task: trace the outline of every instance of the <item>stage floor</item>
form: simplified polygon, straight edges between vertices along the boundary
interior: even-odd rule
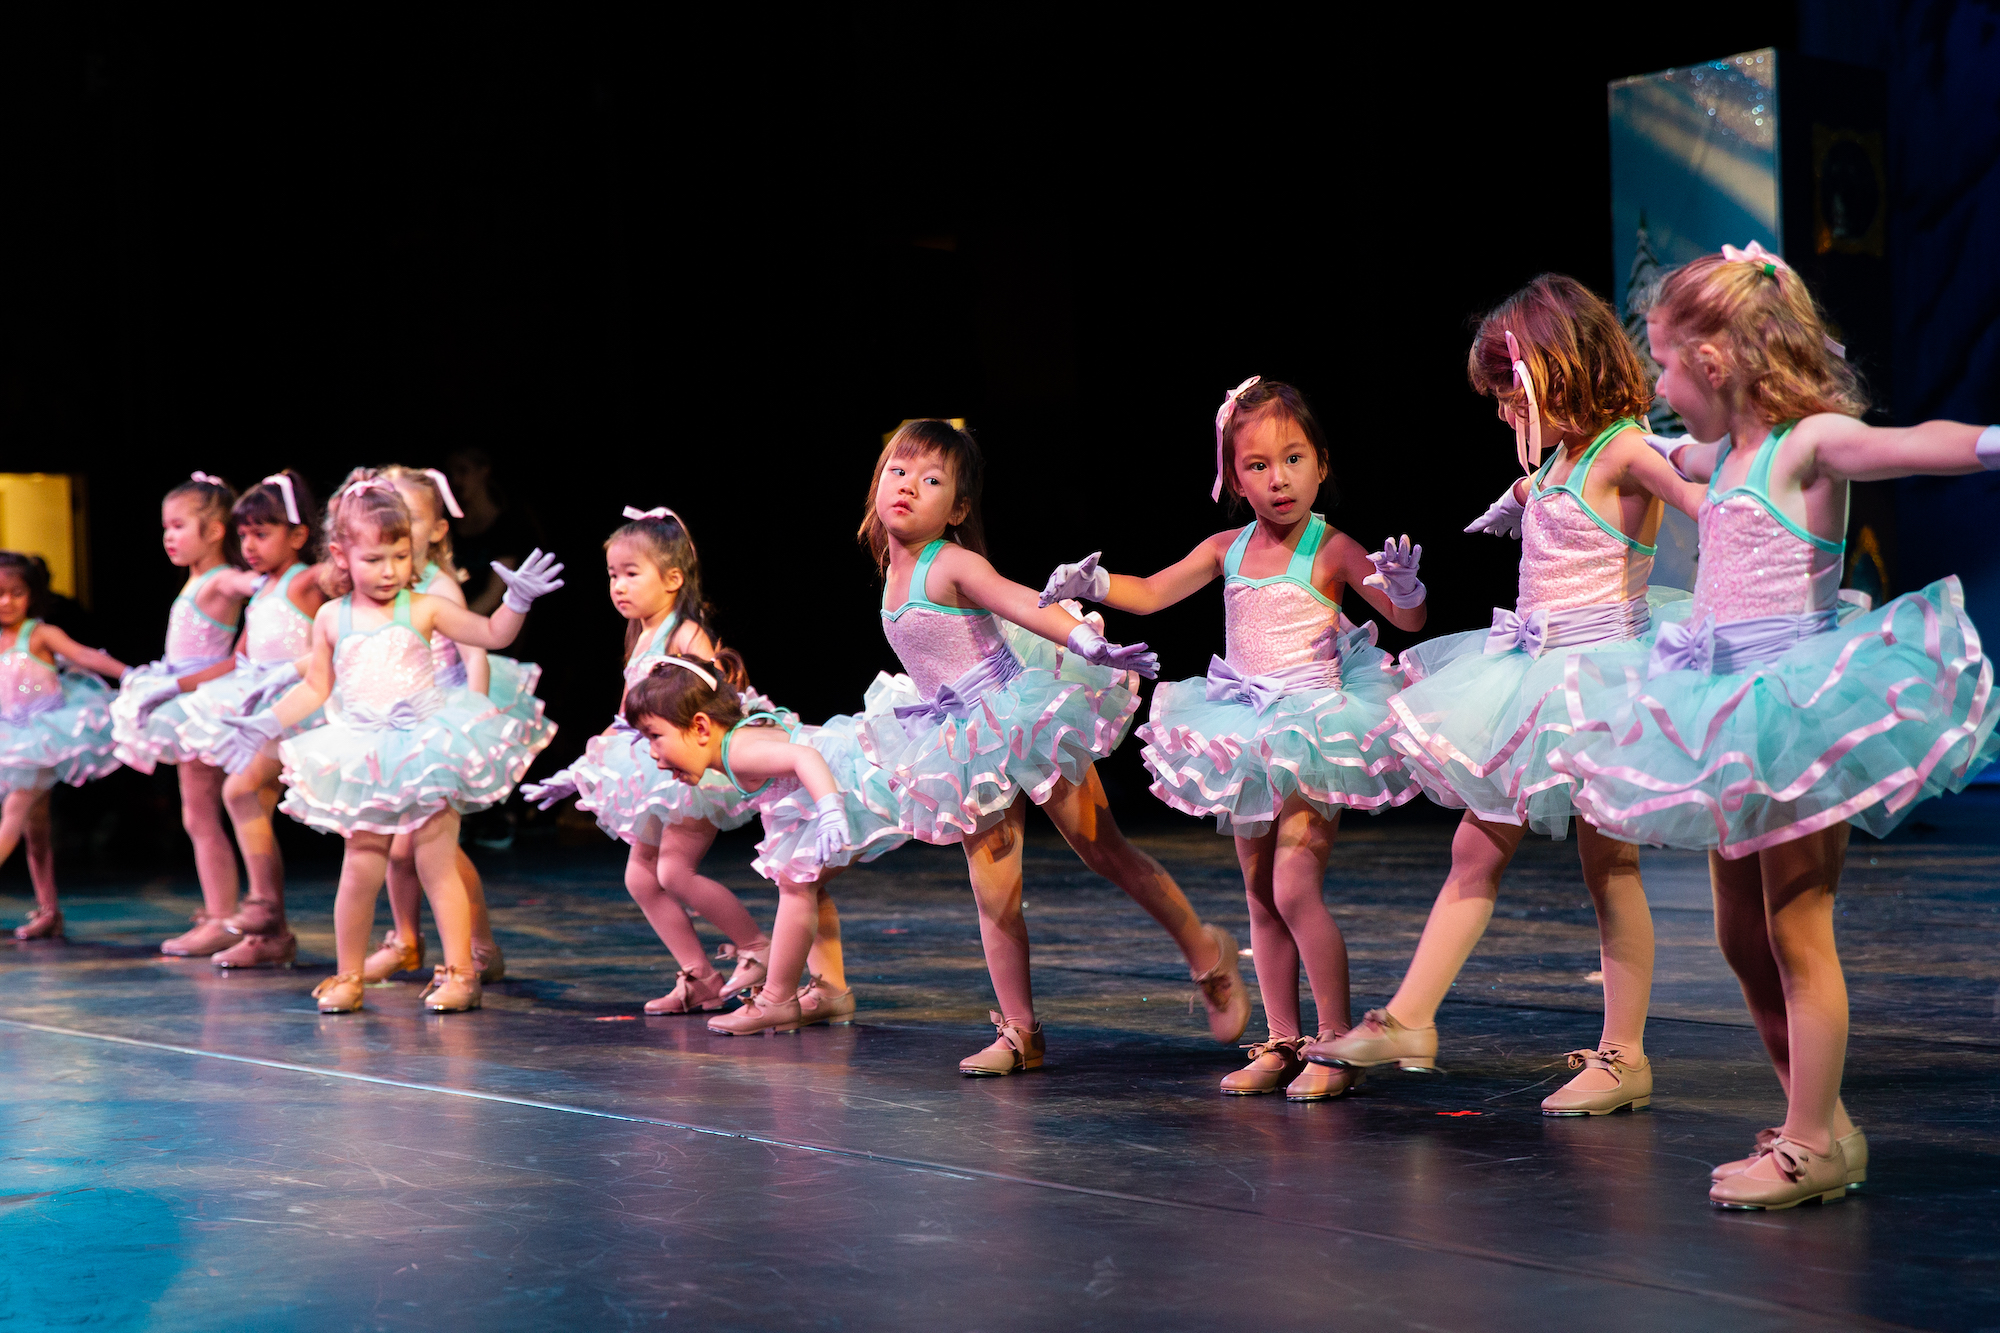
[[[1777,1213],[1720,1213],[1706,1204],[1707,1170],[1783,1115],[1776,1084],[1712,939],[1702,857],[1646,854],[1661,948],[1649,1045],[1659,1088],[1650,1111],[1579,1120],[1542,1118],[1536,1104],[1562,1078],[1561,1055],[1598,1035],[1595,932],[1570,843],[1525,846],[1488,936],[1440,1017],[1442,1077],[1383,1075],[1331,1104],[1217,1095],[1239,1054],[1210,1043],[1173,946],[1123,895],[1087,875],[1039,818],[1031,827],[1027,893],[1049,1065],[1023,1077],[969,1081],[954,1066],[990,1038],[988,991],[960,854],[912,847],[838,882],[859,1025],[737,1040],[708,1034],[699,1019],[636,1017],[671,981],[672,965],[624,894],[612,845],[479,854],[510,972],[476,1014],[423,1016],[414,982],[371,989],[364,1014],[321,1018],[306,993],[329,968],[331,873],[313,866],[292,887],[306,967],[235,976],[153,952],[197,902],[191,882],[71,879],[68,943],[0,946],[0,1326],[188,1329],[999,1329],[1995,1327],[2000,1311],[2000,796],[1976,794],[1930,805],[1889,843],[1856,837],[1840,911],[1855,1019],[1847,1098],[1873,1149],[1869,1185],[1843,1204]],[[1357,1013],[1392,990],[1448,862],[1448,824],[1401,815],[1351,821],[1326,885],[1353,952]],[[1145,837],[1204,913],[1249,940],[1229,842],[1191,829]],[[749,874],[747,839],[723,841],[709,865],[768,921],[774,897]],[[7,867],[0,919],[17,921],[28,905],[19,861]]]

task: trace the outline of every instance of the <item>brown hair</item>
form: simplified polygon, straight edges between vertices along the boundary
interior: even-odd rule
[[[39,555],[0,549],[0,573],[13,573],[22,580],[29,593],[28,617],[34,617],[43,613],[49,592],[50,577],[46,561]]]
[[[330,499],[325,516],[325,530],[328,547],[350,547],[365,530],[386,543],[411,536],[409,511],[392,483],[371,468],[355,468]],[[350,574],[331,558],[321,566],[321,589],[331,598],[346,596],[354,589]],[[375,480],[379,485],[360,485]]]
[[[698,556],[690,534],[679,517],[670,514],[662,517],[634,519],[617,528],[603,544],[607,551],[612,544],[622,541],[638,545],[653,560],[663,577],[670,570],[679,570],[684,578],[673,608],[682,623],[693,623],[714,638],[712,623],[713,610],[703,597]],[[643,631],[642,621],[627,621],[625,655],[628,660]]]
[[[1231,512],[1236,513],[1247,505],[1235,475],[1235,444],[1238,433],[1252,420],[1267,414],[1280,414],[1292,421],[1312,444],[1320,464],[1327,469],[1327,480],[1322,484],[1327,508],[1338,502],[1338,493],[1331,469],[1330,446],[1303,393],[1294,386],[1280,381],[1261,379],[1239,396],[1222,439],[1221,464],[1224,492],[1230,496]]]
[[[231,528],[266,525],[294,527],[286,509],[283,490],[274,482],[264,481],[246,490],[236,501],[231,510]],[[299,525],[307,528],[308,538],[299,553],[299,559],[310,565],[319,561],[322,538],[318,508],[311,489],[303,476],[294,469],[286,468],[280,474],[289,478],[299,515]]]
[[[1649,312],[1653,321],[1668,332],[1684,361],[1709,360],[1698,353],[1701,344],[1713,345],[1723,371],[1743,384],[1747,400],[1771,425],[1826,411],[1859,418],[1870,404],[1854,370],[1827,348],[1825,315],[1797,272],[1777,265],[1706,255],[1676,269],[1663,282]]]
[[[1475,391],[1493,397],[1512,410],[1526,411],[1526,393],[1515,380],[1505,334],[1511,331],[1533,379],[1543,420],[1562,436],[1589,440],[1618,418],[1642,416],[1653,398],[1649,376],[1610,305],[1576,280],[1561,274],[1542,274],[1481,318],[1467,360],[1467,378]]]
[[[230,516],[237,497],[234,491],[222,478],[210,476],[207,481],[191,478],[171,488],[163,498],[163,503],[179,496],[193,497],[197,503],[197,512],[204,522],[213,521],[220,523],[223,529],[223,553],[226,563],[242,568],[239,540]]]
[[[946,528],[946,538],[977,554],[987,556],[981,508],[984,462],[982,453],[972,434],[938,418],[906,421],[893,432],[885,444],[873,472],[857,537],[884,573],[888,568],[890,539],[875,510],[876,495],[884,470],[896,458],[936,456],[944,460],[952,473],[957,500],[967,503],[966,519]]]
[[[444,496],[435,479],[423,470],[399,464],[390,464],[377,469],[375,474],[399,485],[407,484],[425,492],[429,498],[433,514],[446,525],[445,536],[428,546],[427,558],[437,564],[446,576],[461,584],[467,581],[467,574],[456,566],[453,553],[449,513],[444,503]],[[412,575],[420,578],[422,570],[414,570]]]
[[[750,687],[742,656],[733,650],[721,649],[712,660],[691,656],[683,658],[714,675],[716,683],[712,688],[701,676],[674,662],[660,662],[627,692],[623,706],[624,719],[636,727],[643,718],[656,718],[680,731],[688,727],[697,713],[704,713],[725,730],[741,721],[744,715],[740,693]]]

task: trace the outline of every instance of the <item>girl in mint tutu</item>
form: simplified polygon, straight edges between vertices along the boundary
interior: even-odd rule
[[[880,675],[868,692],[858,738],[868,758],[889,773],[903,831],[927,843],[964,845],[979,914],[986,960],[998,999],[995,1042],[959,1064],[967,1075],[1004,1075],[1042,1065],[1045,1043],[1033,1009],[1027,932],[1021,909],[1023,834],[1028,801],[1041,805],[1086,865],[1126,891],[1173,935],[1201,989],[1215,1039],[1233,1044],[1248,1021],[1249,1003],[1238,971],[1236,942],[1222,929],[1203,924],[1164,868],[1125,839],[1111,816],[1094,764],[1121,741],[1138,707],[1135,673],[1151,677],[1158,667],[1143,645],[1120,648],[1064,606],[1040,607],[1035,591],[999,577],[985,556],[980,501],[983,461],[973,437],[942,420],[907,421],[891,435],[878,459],[860,535],[886,577],[882,626],[908,675]]]
[[[1660,440],[1655,446],[1687,476],[1705,483],[1697,589],[1684,621],[1666,628],[1655,642],[1573,660],[1564,685],[1573,730],[1551,761],[1576,781],[1577,806],[1606,833],[1629,842],[1710,849],[1718,935],[1789,1099],[1785,1124],[1760,1134],[1752,1156],[1716,1168],[1710,1199],[1727,1207],[1784,1208],[1815,1197],[1832,1202],[1866,1177],[1866,1142],[1840,1103],[1848,1008],[1834,940],[1833,903],[1851,824],[1884,835],[1927,797],[1960,789],[1995,757],[1993,673],[1954,576],[1859,615],[1839,600],[1850,480],[1971,473],[2000,466],[2000,429],[1937,421],[1905,429],[1870,428],[1857,420],[1866,403],[1802,279],[1757,245],[1696,260],[1667,277],[1647,319],[1662,392],[1702,444]]]
[[[37,905],[13,934],[19,940],[59,938],[65,931],[56,888],[48,796],[57,782],[78,786],[116,770],[109,705],[113,694],[91,671],[117,679],[126,673],[125,665],[103,652],[78,645],[67,633],[35,617],[48,592],[49,572],[40,556],[0,550],[0,864],[24,841]]]
[[[283,864],[271,824],[282,790],[276,741],[255,756],[236,756],[237,767],[228,770],[222,750],[233,734],[223,720],[259,712],[300,681],[299,665],[309,653],[312,621],[326,597],[320,581],[318,512],[310,487],[301,475],[287,468],[245,491],[232,508],[231,519],[243,558],[256,585],[243,612],[244,627],[231,673],[204,683],[184,699],[180,737],[202,764],[228,771],[221,792],[247,872],[249,892],[236,911],[220,923],[233,941],[210,957],[214,965],[222,968],[288,966],[296,957],[296,940],[286,920]],[[319,726],[324,716],[317,711],[286,733],[292,735]]]
[[[128,671],[111,706],[116,756],[126,766],[150,775],[160,763],[176,765],[184,826],[192,844],[203,901],[190,930],[160,944],[161,952],[173,956],[210,956],[238,942],[223,924],[237,912],[239,888],[235,849],[224,821],[224,770],[203,759],[199,733],[183,736],[186,697],[205,683],[233,672],[241,609],[258,581],[241,567],[232,512],[237,494],[223,479],[198,470],[167,493],[162,502],[162,538],[169,561],[189,571],[189,579],[169,609],[164,658]]]
[[[469,904],[456,864],[459,816],[504,798],[532,758],[520,718],[501,712],[482,694],[438,685],[430,645],[434,633],[493,650],[516,638],[531,600],[561,585],[559,565],[540,553],[500,576],[509,588],[504,604],[489,620],[437,595],[412,595],[410,516],[392,483],[372,476],[342,487],[329,506],[327,535],[339,596],[315,617],[307,676],[267,711],[224,720],[234,734],[221,748],[226,762],[253,755],[326,704],[325,725],[280,741],[285,813],[315,828],[339,833],[347,843],[335,905],[338,970],[315,989],[321,1012],[352,1012],[363,1004],[363,971],[375,906],[394,836],[412,834],[416,863],[442,939],[445,957],[424,997],[433,1012],[476,1008],[480,1001],[479,969],[471,956]]]
[[[1648,585],[1665,502],[1692,513],[1699,493],[1645,444],[1639,418],[1652,397],[1646,373],[1610,306],[1570,277],[1544,274],[1483,318],[1467,359],[1471,385],[1497,399],[1499,416],[1514,429],[1517,457],[1525,472],[1469,531],[1521,538],[1518,606],[1494,612],[1491,628],[1432,640],[1401,656],[1412,683],[1391,701],[1396,726],[1391,740],[1430,799],[1466,811],[1454,840],[1452,866],[1399,991],[1346,1036],[1307,1047],[1307,1059],[1364,1068],[1393,1063],[1407,1069],[1434,1069],[1438,1041],[1433,1016],[1491,917],[1501,875],[1529,831],[1563,838],[1571,821],[1573,779],[1551,766],[1550,754],[1571,729],[1560,686],[1574,655],[1589,645],[1651,641],[1653,607],[1670,599]],[[1577,1076],[1541,1104],[1545,1115],[1594,1115],[1650,1103],[1653,1074],[1642,1050],[1655,951],[1650,913],[1641,884],[1637,849],[1578,825],[1579,857],[1599,923],[1605,1006],[1600,1038],[1567,1057]]]
[[[1159,685],[1142,736],[1154,794],[1179,811],[1215,819],[1219,833],[1234,836],[1249,903],[1252,945],[1269,1033],[1250,1049],[1249,1065],[1221,1081],[1225,1094],[1285,1093],[1292,1101],[1338,1097],[1359,1078],[1357,1071],[1304,1062],[1297,975],[1302,961],[1314,996],[1321,1040],[1349,1029],[1347,947],[1322,898],[1327,861],[1343,809],[1378,812],[1418,794],[1389,743],[1391,697],[1404,681],[1391,660],[1374,645],[1374,623],[1357,630],[1340,613],[1341,596],[1352,586],[1401,630],[1419,630],[1425,622],[1426,591],[1416,575],[1421,548],[1391,541],[1373,555],[1312,510],[1331,470],[1330,448],[1302,393],[1289,385],[1253,377],[1227,395],[1215,419],[1216,477],[1211,496],[1251,508],[1255,522],[1208,538],[1186,558],[1149,578],[1116,576],[1098,567],[1098,555],[1056,569],[1041,597],[1042,606],[1071,596],[1144,615],[1173,605],[1222,578],[1227,656],[1212,658],[1206,676]]]

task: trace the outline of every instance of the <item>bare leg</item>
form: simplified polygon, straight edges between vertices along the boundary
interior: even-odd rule
[[[1600,932],[1601,967],[1604,979],[1604,1016],[1599,1048],[1618,1048],[1632,1065],[1643,1061],[1643,1036],[1650,1000],[1655,952],[1654,931],[1640,875],[1638,847],[1608,838],[1580,819],[1574,822],[1585,881],[1595,906]],[[1618,1085],[1617,1077],[1608,1070],[1588,1069],[1568,1085],[1579,1090],[1609,1089]]]
[[[629,893],[683,971],[697,978],[711,976],[715,970],[707,957],[689,916],[679,902],[661,887],[660,848],[636,841],[631,847],[625,874],[625,883]]]
[[[1026,798],[1020,798],[1007,810],[1003,819],[983,833],[965,838],[964,849],[979,915],[983,949],[1001,1013],[1008,1022],[1030,1032],[1035,1026],[1030,968],[1030,942],[1021,907]]]
[[[822,871],[823,879],[813,883],[800,883],[781,878],[778,883],[780,898],[771,937],[772,942],[767,974],[760,993],[764,1003],[783,1004],[794,1000],[801,984],[809,952],[814,944],[827,884],[838,872],[838,867]]]
[[[218,922],[237,911],[239,889],[235,853],[222,819],[225,772],[219,768],[195,761],[177,765],[182,805],[183,824],[193,846],[206,915]]]
[[[740,949],[761,947],[765,938],[737,897],[721,883],[698,873],[698,868],[717,835],[716,827],[706,821],[689,821],[666,826],[662,831],[657,860],[657,887],[686,911],[703,916]]]
[[[1254,966],[1269,1033],[1272,1038],[1292,1038],[1300,1035],[1300,1013],[1298,995],[1299,950],[1276,905],[1273,884],[1273,866],[1279,834],[1275,827],[1260,838],[1237,837],[1234,842],[1246,889]]]
[[[28,863],[38,908],[52,911],[58,906],[48,816],[48,791],[17,790],[7,794],[0,806],[0,865],[10,858],[15,848],[25,839],[28,844]]]
[[[242,855],[249,882],[249,898],[272,904],[281,923],[283,919],[284,873],[282,857],[276,845],[271,819],[281,795],[279,781],[281,766],[276,759],[260,756],[242,771],[226,776],[222,789],[223,801],[235,830],[237,845]]]
[[[416,866],[438,930],[446,964],[455,969],[477,970],[471,954],[471,912],[459,866],[460,852],[458,843],[459,815],[448,808],[431,817],[411,834]]]
[[[362,971],[373,928],[376,897],[384,881],[391,839],[388,835],[358,831],[348,836],[334,906],[338,975],[359,975]]]
[[[1849,827],[1842,825],[1759,853],[1770,938],[1785,997],[1788,1019],[1789,1093],[1784,1135],[1819,1154],[1831,1151],[1833,1140],[1852,1128],[1839,1104],[1848,1033],[1847,992],[1834,938],[1833,905]]]
[[[395,834],[389,855],[387,870],[388,895],[394,929],[397,937],[407,948],[415,948],[421,932],[420,906],[422,898],[421,880],[417,871],[411,833]]]
[[[835,992],[847,990],[839,917],[836,905],[830,894],[823,891],[820,895],[816,936],[807,958],[807,968]],[[823,888],[829,873],[821,882]]]
[[[459,876],[466,892],[472,940],[485,947],[491,948],[494,944],[489,913],[483,889],[483,878],[461,845],[457,845],[456,864]]]
[[[1275,906],[1305,968],[1317,1011],[1317,1034],[1343,1034],[1351,1027],[1348,958],[1343,935],[1324,903],[1323,890],[1326,868],[1338,823],[1326,819],[1295,794],[1281,811],[1276,829],[1272,882]]]
[[[1170,933],[1196,975],[1217,966],[1216,945],[1176,882],[1154,858],[1132,845],[1117,826],[1094,765],[1079,785],[1060,779],[1042,808],[1088,868],[1122,889]],[[1019,881],[1019,849],[1014,854],[1016,885]]]
[[[1453,841],[1452,869],[1434,905],[1405,978],[1387,1009],[1402,1026],[1420,1028],[1432,1025],[1437,1010],[1490,920],[1500,878],[1525,834],[1525,827],[1484,821],[1468,812],[1462,819]]]

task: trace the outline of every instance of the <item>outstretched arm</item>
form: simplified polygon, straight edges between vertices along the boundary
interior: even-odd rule
[[[1151,614],[1175,604],[1203,588],[1220,575],[1223,555],[1236,534],[1232,532],[1209,538],[1181,560],[1151,576],[1142,577],[1104,573],[1109,589],[1103,596],[1091,597],[1077,591],[1058,586],[1064,573],[1075,566],[1061,566],[1041,597],[1047,603],[1066,596],[1079,595],[1114,609],[1137,614]]]
[[[1643,491],[1658,498],[1692,518],[1696,518],[1705,494],[1706,472],[1701,481],[1690,481],[1664,456],[1635,433],[1627,432],[1610,442],[1599,459],[1599,467],[1608,467],[1610,484],[1622,492]],[[1699,449],[1712,461],[1716,446],[1690,442],[1674,451],[1681,468],[1686,468],[1690,457]]]
[[[731,767],[739,779],[762,779],[795,777],[816,801],[839,792],[838,784],[823,757],[811,746],[791,741],[783,729],[773,726],[751,726],[738,729],[732,738]]]
[[[326,702],[331,693],[334,681],[332,652],[334,632],[333,606],[329,603],[315,619],[312,635],[312,646],[301,683],[291,688],[270,710],[281,727],[288,728],[302,722]]]
[[[412,621],[422,627],[422,613],[429,613],[429,627],[462,646],[495,650],[505,648],[516,639],[525,621],[524,615],[503,604],[495,609],[491,617],[476,614],[464,606],[424,593],[413,600]]]
[[[1821,414],[1807,418],[1797,429],[1803,443],[1810,446],[1816,473],[1838,480],[1873,481],[1916,475],[1963,475],[1986,470],[1989,465],[1976,453],[1984,427],[1939,420],[1904,428],[1871,427],[1851,418],[1834,414]],[[1988,455],[1995,453],[1995,446],[1989,445]]]
[[[1057,643],[1065,643],[1072,630],[1082,622],[1058,605],[1040,607],[1037,592],[999,575],[984,557],[950,544],[937,557],[932,568],[951,581],[951,595],[972,607],[987,610]]]
[[[116,680],[126,672],[126,665],[103,651],[78,645],[66,632],[44,623],[37,626],[31,638],[30,651],[38,655],[44,652],[60,655],[81,667]]]

